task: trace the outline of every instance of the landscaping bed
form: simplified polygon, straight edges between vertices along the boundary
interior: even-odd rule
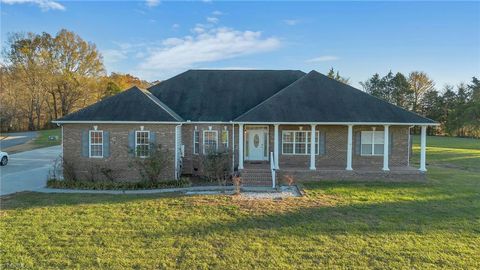
[[[148,182],[144,181],[136,182],[123,182],[101,181],[79,181],[77,180],[73,181],[65,180],[51,179],[47,181],[47,188],[68,189],[95,190],[134,190],[151,189],[174,188],[179,188],[188,187],[192,185],[188,178],[181,178],[178,180],[174,180],[154,182]]]

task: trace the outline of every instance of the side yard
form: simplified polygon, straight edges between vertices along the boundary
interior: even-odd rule
[[[53,146],[61,144],[62,139],[61,128],[57,128],[56,129],[44,130],[40,130],[32,133],[36,133],[34,137],[23,139],[19,139],[20,141],[12,146],[8,145],[3,147],[3,151],[7,151],[10,154],[36,149],[40,148]],[[8,134],[3,134],[3,139],[8,139]]]
[[[120,195],[57,194],[24,193],[2,198],[0,217],[1,250],[0,263],[1,269],[18,268],[52,268],[161,269],[166,268],[189,269],[291,269],[334,268],[423,268],[480,269],[480,257],[480,144],[478,140],[443,138],[429,138],[428,159],[430,164],[427,183],[350,183],[324,182],[304,185],[306,197],[280,200],[248,200],[230,196]]]

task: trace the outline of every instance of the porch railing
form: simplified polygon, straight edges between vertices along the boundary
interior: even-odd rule
[[[276,186],[276,175],[275,168],[274,153],[272,152],[270,152],[270,166],[272,181],[272,188],[275,188]]]

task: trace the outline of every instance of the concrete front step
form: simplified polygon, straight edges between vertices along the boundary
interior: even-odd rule
[[[270,181],[243,181],[242,184],[242,186],[249,186],[264,187],[268,187],[272,186],[272,182]]]

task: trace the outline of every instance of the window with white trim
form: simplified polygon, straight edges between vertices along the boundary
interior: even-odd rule
[[[383,155],[384,145],[384,131],[361,131],[361,155],[364,156],[379,156]]]
[[[200,140],[200,134],[198,130],[194,130],[193,139],[193,154],[199,154]]]
[[[136,131],[135,136],[135,142],[136,156],[139,157],[144,158],[149,156],[150,154],[150,132],[148,131]]]
[[[217,152],[218,148],[218,131],[214,130],[204,130],[203,133],[203,154],[207,154],[213,152]]]
[[[102,158],[103,156],[103,131],[91,130],[90,129],[89,136],[89,157],[96,158]]]
[[[297,131],[283,130],[282,133],[282,154],[289,155],[305,155],[310,154],[311,143],[310,138],[311,131],[307,130],[303,131]],[[319,131],[315,131],[315,154],[318,155],[319,153]]]
[[[223,149],[227,149],[228,147],[228,143],[229,135],[228,130],[224,129],[226,130],[222,130],[221,135],[221,141],[223,148]]]

